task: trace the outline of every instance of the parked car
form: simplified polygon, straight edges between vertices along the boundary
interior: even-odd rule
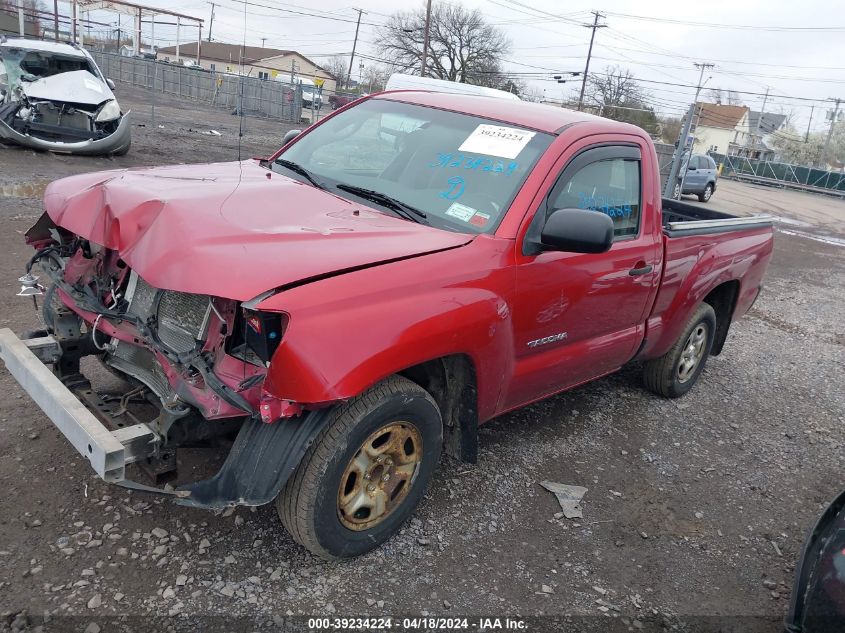
[[[313,109],[320,110],[322,106],[322,100],[321,91],[316,86],[313,81],[307,78],[302,78],[298,80],[301,90],[302,105],[303,109]]]
[[[718,177],[718,170],[715,162],[710,156],[702,154],[693,154],[683,165],[674,190],[674,198],[679,199],[682,194],[688,194],[697,195],[700,202],[708,202],[715,190]],[[681,189],[683,179],[683,192]]]
[[[329,96],[328,99],[329,104],[332,110],[335,110],[348,104],[362,96],[356,93],[337,93]]]
[[[129,113],[122,111],[113,93],[114,83],[105,78],[89,53],[77,45],[21,38],[7,40],[0,36],[0,140],[36,149],[62,153],[94,155],[122,155],[130,149],[131,137]]]
[[[298,135],[293,131],[275,156],[254,161],[122,170],[73,176],[51,183],[44,194],[45,213],[25,235],[36,251],[27,263],[21,295],[45,292],[44,330],[23,341],[8,329],[0,330],[0,354],[12,374],[104,480],[139,489],[125,467],[135,461],[158,473],[175,468],[174,450],[221,435],[236,434],[227,459],[217,475],[167,492],[180,504],[205,508],[275,503],[282,522],[298,542],[324,558],[349,557],[371,550],[395,533],[421,501],[443,451],[468,463],[477,460],[478,425],[519,407],[616,371],[631,360],[645,361],[644,386],[663,397],[682,397],[699,379],[709,356],[722,352],[732,321],[746,313],[757,298],[772,251],[771,218],[740,218],[661,198],[657,157],[650,137],[637,127],[558,108],[484,97],[413,91],[372,95],[328,116]],[[158,403],[158,415],[127,421],[121,409],[101,402],[78,368],[84,356],[95,356],[128,381],[127,392]]]

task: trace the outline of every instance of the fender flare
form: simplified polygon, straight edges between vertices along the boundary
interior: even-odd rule
[[[330,407],[307,412],[299,417],[266,424],[256,417],[249,418],[244,422],[222,467],[213,477],[180,487],[179,491],[187,491],[189,496],[175,500],[178,505],[209,509],[243,505],[248,506],[264,505],[274,500],[298,466],[305,453],[320,433],[331,421],[334,408]]]

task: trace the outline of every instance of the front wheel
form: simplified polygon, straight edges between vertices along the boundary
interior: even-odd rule
[[[673,190],[673,199],[678,200],[682,199],[681,198],[681,187],[680,183],[676,183]]]
[[[394,376],[373,387],[358,397],[337,407],[332,420],[310,447],[296,471],[276,500],[276,507],[282,522],[295,540],[315,554],[326,559],[353,557],[372,550],[392,536],[414,511],[422,498],[439,460],[442,442],[442,423],[439,409],[430,394],[406,378]]]
[[[707,184],[703,192],[698,195],[700,202],[708,202],[713,192],[713,184]]]
[[[644,368],[644,381],[646,388],[653,392],[668,398],[675,398],[684,394],[692,388],[703,370],[711,349],[716,329],[716,316],[712,306],[703,302],[693,313],[675,344],[661,357],[647,361]]]

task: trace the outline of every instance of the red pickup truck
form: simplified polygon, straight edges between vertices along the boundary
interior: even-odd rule
[[[563,109],[483,97],[402,91],[372,95],[287,139],[282,150],[269,158],[230,163],[112,171],[75,176],[51,183],[44,196],[45,213],[25,236],[35,250],[21,279],[23,296],[43,293],[43,329],[20,337],[0,330],[0,352],[10,372],[104,480],[171,496],[180,504],[210,508],[276,502],[281,521],[299,543],[325,558],[353,556],[374,548],[398,529],[419,503],[443,451],[461,460],[476,460],[477,427],[495,416],[610,373],[632,361],[644,361],[646,388],[664,397],[680,397],[698,380],[708,356],[722,351],[731,322],[752,307],[772,252],[772,223],[765,217],[738,218],[661,198],[657,158],[650,138],[639,128]],[[153,475],[173,475],[176,448],[228,439],[231,447],[220,471],[205,480],[163,488],[131,480],[125,467],[134,463]],[[80,371],[80,358],[91,355],[126,381],[120,393],[105,393]]]

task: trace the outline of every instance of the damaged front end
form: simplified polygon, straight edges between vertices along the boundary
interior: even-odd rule
[[[85,155],[121,155],[129,151],[131,136],[129,113],[123,113],[108,84],[86,52],[65,44],[69,51],[39,50],[7,42],[0,49],[0,139],[38,150]]]
[[[233,299],[154,288],[122,261],[118,253],[57,227],[46,213],[25,236],[36,252],[27,265],[21,296],[42,294],[45,330],[22,342],[8,330],[0,330],[0,354],[13,375],[104,480],[132,488],[157,492],[166,491],[126,479],[125,465],[138,462],[152,478],[176,474],[175,449],[229,441],[237,433],[237,438],[221,471],[211,479],[166,492],[174,495],[184,504],[196,506],[259,505],[273,499],[321,424],[322,416],[306,416],[280,424],[260,412],[279,401],[262,391],[269,362],[285,331],[287,314],[250,311]],[[129,384],[125,392],[99,395],[81,370],[80,360],[92,355]],[[41,270],[43,286],[33,274]]]

